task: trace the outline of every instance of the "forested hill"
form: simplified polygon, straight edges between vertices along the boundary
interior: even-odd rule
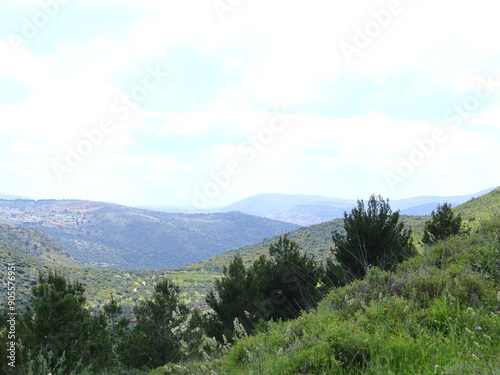
[[[151,211],[100,202],[73,200],[0,200],[0,223],[28,227],[38,230],[48,235],[58,242],[69,255],[88,266],[102,268],[125,269],[160,269],[175,268],[205,259],[215,255],[299,228],[298,225],[287,223],[236,212],[212,214],[179,214]]]

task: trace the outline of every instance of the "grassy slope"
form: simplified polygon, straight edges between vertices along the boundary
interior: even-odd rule
[[[289,238],[297,242],[302,250],[310,254],[313,254],[320,259],[324,259],[329,256],[331,244],[331,238],[333,231],[342,229],[343,219],[338,219],[333,221],[295,230],[289,233]],[[224,266],[226,266],[231,262],[235,255],[241,255],[247,266],[251,264],[262,254],[266,253],[270,245],[278,241],[279,236],[275,236],[264,240],[258,243],[250,245],[218,255],[201,262],[182,267],[181,269],[189,271],[194,270],[205,270],[221,272]]]
[[[464,219],[468,220],[470,227],[477,227],[482,220],[490,218],[500,212],[500,187],[499,187],[489,193],[477,198],[474,198],[458,207],[454,208],[454,212],[461,214]]]
[[[500,201],[498,189],[485,196],[467,204],[456,211],[465,210],[467,218],[476,217],[475,228],[471,235],[454,237],[425,250],[419,255],[402,264],[394,274],[371,269],[365,279],[332,291],[322,302],[317,310],[305,314],[296,321],[271,323],[266,332],[238,341],[227,355],[204,362],[193,362],[159,368],[150,374],[159,375],[171,373],[194,374],[355,374],[441,374],[445,375],[492,374],[500,373],[500,216],[491,217]]]

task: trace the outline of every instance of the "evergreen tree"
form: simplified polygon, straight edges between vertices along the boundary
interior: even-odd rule
[[[366,208],[363,200],[358,200],[358,205],[352,210],[351,214],[344,213],[344,234],[337,232],[332,237],[334,245],[333,251],[337,262],[341,267],[335,283],[341,285],[364,276],[368,267],[376,266],[386,270],[392,270],[399,263],[416,254],[416,250],[412,242],[411,229],[404,229],[404,223],[400,220],[399,211],[392,213],[389,203],[380,196],[371,195]]]
[[[169,280],[165,279],[155,284],[152,298],[146,300],[134,307],[134,312],[137,322],[131,333],[120,342],[119,351],[125,364],[133,368],[152,367],[157,367],[169,362],[177,362],[181,356],[181,342],[183,335],[182,326],[186,324],[188,311],[187,307],[180,300],[180,289]]]
[[[228,267],[224,269],[224,276],[216,281],[215,288],[217,292],[217,298],[213,290],[208,294],[206,302],[213,310],[213,314],[209,315],[206,331],[208,336],[215,337],[220,340],[223,334],[228,338],[232,338],[235,329],[234,322],[236,318],[250,334],[260,322],[272,319],[292,319],[298,317],[301,312],[314,307],[323,296],[323,292],[319,285],[323,277],[323,267],[312,258],[300,252],[297,244],[285,235],[269,247],[269,257],[262,255],[249,269],[245,268],[241,256],[236,256]]]
[[[323,295],[319,284],[323,277],[323,267],[312,257],[300,253],[297,243],[290,240],[286,234],[269,247],[269,258],[262,256],[255,262],[252,268],[259,283],[260,293],[265,297],[264,304],[264,310],[267,314],[266,318],[281,319],[287,320],[297,318],[301,312],[315,307]]]
[[[32,288],[33,301],[24,315],[22,329],[22,341],[33,358],[41,353],[50,365],[55,366],[58,359],[64,356],[67,369],[75,369],[84,363],[86,367],[90,364],[100,365],[106,361],[106,356],[109,352],[109,342],[106,332],[106,323],[103,316],[92,317],[88,310],[84,307],[86,299],[84,295],[85,290],[82,284],[78,282],[67,282],[64,276],[54,271],[49,271],[48,275],[40,274],[38,284]]]
[[[112,294],[111,299],[103,308],[108,328],[110,341],[111,351],[111,356],[116,365],[120,366],[117,350],[119,340],[126,336],[129,320],[122,316],[123,310],[116,300]]]
[[[256,301],[262,299],[259,293],[258,284],[255,275],[251,270],[247,270],[244,265],[241,257],[237,255],[229,265],[229,267],[224,267],[223,276],[215,281],[215,287],[218,297],[211,290],[206,298],[207,305],[213,309],[214,314],[209,315],[207,319],[208,323],[205,329],[209,337],[215,337],[222,340],[222,334],[228,338],[232,338],[234,329],[233,323],[236,317],[241,322],[247,321],[246,316],[249,310],[251,310]],[[250,331],[252,326],[247,324],[245,328]]]
[[[443,240],[451,236],[462,232],[462,219],[460,214],[454,215],[451,204],[445,203],[442,205],[437,205],[437,212],[432,211],[431,218],[425,224],[424,234],[422,240],[425,244],[430,245],[441,240]]]

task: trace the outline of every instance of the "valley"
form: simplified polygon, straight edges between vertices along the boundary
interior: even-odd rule
[[[181,289],[182,298],[190,308],[205,308],[205,295],[213,288],[215,280],[236,255],[241,256],[246,266],[251,265],[261,254],[266,254],[270,245],[278,241],[280,234],[288,233],[290,239],[296,242],[302,252],[309,254],[323,262],[331,257],[332,233],[343,230],[343,218],[305,227],[279,225],[271,220],[233,212],[218,214],[178,214],[156,212],[98,202],[80,201],[61,201],[5,200],[0,203],[0,260],[17,263],[21,286],[20,297],[21,305],[27,302],[29,297],[29,288],[35,284],[40,271],[57,270],[72,280],[78,280],[85,285],[89,308],[98,311],[113,295],[122,302],[126,312],[131,314],[133,305],[138,301],[148,297],[155,282],[164,277],[171,278]],[[214,229],[211,237],[219,236],[220,242],[228,242],[223,248],[228,250],[216,254],[200,251],[198,260],[186,259],[187,264],[175,266],[152,269],[139,269],[138,264],[143,265],[132,258],[138,254],[133,251],[125,261],[115,263],[121,269],[114,269],[109,265],[119,259],[118,246],[129,239],[132,246],[138,246],[145,239],[135,227],[158,231],[149,233],[149,240],[142,245],[158,250],[160,241],[169,242],[165,234],[174,235],[164,229],[161,225],[170,226],[172,230],[181,230],[189,226],[192,234],[201,233],[209,227]],[[500,188],[470,201],[456,208],[472,227],[481,220],[490,217],[500,209],[496,195],[500,194]],[[250,234],[238,229],[238,225],[254,224],[247,230],[261,233],[256,227],[260,220],[275,225],[261,239],[242,246],[227,234]],[[415,216],[401,215],[405,226],[412,228],[414,243],[420,248],[424,225],[429,216]],[[151,257],[151,263],[155,262],[159,254],[145,250],[143,258]],[[180,256],[178,252],[169,253],[172,256]],[[130,239],[138,234],[138,239]],[[79,254],[79,259],[71,255]],[[1,290],[0,298],[4,297]]]
[[[21,226],[39,230],[57,241],[68,254],[79,262],[90,267],[114,269],[168,269],[178,267],[202,260],[223,252],[260,241],[265,238],[281,234],[299,228],[294,224],[281,222],[238,212],[207,214],[189,214],[157,212],[106,203],[74,200],[0,200],[0,223]]]

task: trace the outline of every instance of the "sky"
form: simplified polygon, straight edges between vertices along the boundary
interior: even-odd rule
[[[500,49],[497,38],[500,33],[496,4],[489,0],[470,2],[418,0],[358,1],[309,0],[193,0],[171,1],[135,0],[1,0],[0,11],[0,192],[38,199],[84,199],[132,205],[169,205],[202,208],[222,206],[259,193],[308,194],[351,199],[366,199],[374,193],[393,199],[427,195],[463,195],[500,185]]]

